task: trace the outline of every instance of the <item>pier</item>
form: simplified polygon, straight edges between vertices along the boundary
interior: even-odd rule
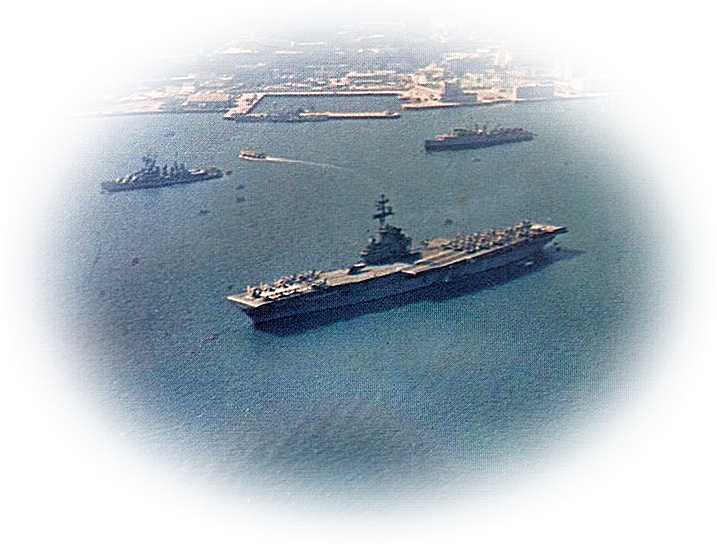
[[[309,112],[300,114],[300,117],[309,120],[314,116],[318,119],[341,120],[368,119],[391,119],[400,118],[400,112],[382,111],[384,112],[325,112],[319,113]]]
[[[243,93],[236,102],[236,105],[225,113],[224,118],[228,119],[232,119],[238,116],[242,116],[250,113],[261,101],[265,97],[266,93]]]
[[[224,114],[224,118],[232,119],[246,115],[252,112],[265,97],[357,97],[380,96],[399,96],[402,92],[391,90],[377,90],[343,91],[334,90],[330,91],[272,91],[245,93],[241,95],[234,106]],[[376,119],[401,117],[399,113],[391,112],[362,112],[350,113],[329,112],[314,115],[323,116],[332,119]]]

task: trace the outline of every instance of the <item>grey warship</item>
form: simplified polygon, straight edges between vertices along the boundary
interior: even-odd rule
[[[516,142],[532,140],[534,138],[534,134],[522,128],[503,128],[499,127],[489,130],[486,126],[474,130],[463,128],[454,128],[450,133],[443,135],[439,135],[433,138],[425,141],[424,147],[427,152],[444,150],[480,148]]]
[[[386,218],[394,214],[387,198],[383,194],[376,204],[377,211],[372,217],[380,222],[377,231],[360,254],[360,262],[349,267],[330,271],[312,271],[280,278],[272,283],[249,286],[243,294],[229,295],[228,299],[237,304],[256,323],[270,321],[372,301],[436,285],[473,277],[497,268],[522,261],[527,262],[558,235],[567,232],[567,227],[532,223],[524,220],[502,230],[487,230],[450,239],[436,238],[423,241],[420,248],[412,248],[412,239],[404,234],[402,229],[387,223]]]
[[[103,191],[112,192],[139,189],[155,188],[197,182],[219,178],[223,176],[222,170],[213,167],[207,168],[188,169],[182,164],[175,163],[171,166],[164,165],[161,169],[157,164],[154,157],[146,155],[142,158],[144,166],[140,170],[118,178],[113,181],[103,182],[101,186]]]

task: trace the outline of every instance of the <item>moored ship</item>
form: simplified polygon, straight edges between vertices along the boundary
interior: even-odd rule
[[[256,122],[289,123],[325,121],[329,120],[329,116],[325,114],[309,112],[303,109],[296,110],[288,110],[276,112],[269,112],[251,113],[229,116],[228,119],[238,122],[243,122],[247,123]]]
[[[216,167],[188,169],[182,164],[175,163],[171,166],[164,165],[161,169],[156,163],[156,158],[149,156],[143,156],[144,167],[137,171],[111,181],[104,182],[100,185],[104,191],[112,192],[139,189],[156,188],[180,184],[184,184],[214,179],[223,177],[223,172]]]
[[[522,128],[503,128],[497,127],[488,131],[487,125],[474,130],[463,128],[454,128],[450,133],[443,135],[439,135],[433,138],[425,141],[424,145],[425,151],[435,151],[457,149],[466,149],[486,147],[516,142],[532,140],[536,136],[532,133]]]
[[[476,276],[494,269],[523,261],[527,262],[558,235],[567,232],[567,227],[539,224],[523,221],[503,230],[488,230],[449,239],[437,238],[424,241],[421,248],[412,248],[412,240],[399,228],[389,224],[385,219],[394,213],[384,195],[376,202],[377,212],[372,216],[379,221],[378,230],[361,253],[361,261],[349,267],[330,271],[313,271],[281,278],[272,283],[247,287],[246,293],[228,296],[229,300],[240,305],[241,309],[256,323],[301,315],[312,312],[345,307]]]

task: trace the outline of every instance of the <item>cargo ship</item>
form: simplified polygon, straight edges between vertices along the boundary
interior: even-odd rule
[[[100,185],[104,191],[111,192],[140,189],[155,188],[204,181],[223,177],[223,173],[218,167],[189,169],[182,164],[175,163],[171,166],[164,165],[161,169],[156,163],[156,159],[151,156],[143,156],[144,167],[137,171],[111,181],[104,182]]]
[[[568,232],[566,227],[532,223],[524,220],[502,230],[487,230],[450,239],[438,238],[423,241],[420,248],[412,248],[412,239],[404,234],[402,229],[387,223],[386,218],[394,214],[387,198],[383,194],[376,204],[376,212],[373,216],[379,223],[375,236],[371,237],[360,255],[360,261],[348,267],[329,271],[312,271],[280,278],[273,282],[248,287],[244,293],[228,296],[229,300],[239,305],[255,324],[368,302],[437,285],[475,277],[500,267],[523,262],[527,267],[532,263],[531,258],[542,252],[545,246],[558,235]]]
[[[443,135],[439,135],[433,138],[425,141],[424,146],[426,151],[434,151],[460,149],[469,149],[493,146],[497,145],[530,140],[534,139],[534,134],[522,128],[503,128],[497,127],[488,131],[487,125],[482,128],[477,128],[474,130],[463,128],[454,128],[450,133]]]

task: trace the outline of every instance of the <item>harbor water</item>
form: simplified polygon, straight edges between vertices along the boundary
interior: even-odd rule
[[[648,222],[650,212],[642,205],[634,153],[613,124],[624,106],[619,98],[403,112],[401,119],[241,124],[223,120],[221,114],[164,115],[71,119],[77,141],[48,184],[59,189],[47,210],[42,262],[47,268],[38,294],[46,298],[47,320],[55,342],[73,356],[73,365],[61,373],[83,387],[97,420],[182,480],[232,492],[287,499],[300,495],[332,500],[400,492],[449,490],[468,477],[477,484],[496,484],[502,477],[544,465],[567,450],[585,432],[598,427],[639,381],[638,357],[655,314],[658,240]],[[302,271],[352,265],[374,228],[371,216],[380,193],[389,197],[396,214],[390,219],[418,243],[425,238],[506,227],[522,219],[568,226],[569,233],[558,238],[566,258],[500,283],[463,287],[275,328],[256,328],[226,297],[255,284]],[[178,160],[189,167],[216,166],[231,173],[220,179],[175,187],[101,194],[100,183],[136,170],[147,152],[155,154],[160,165]],[[485,149],[424,153],[422,141],[452,128],[477,124],[522,127],[536,134],[535,140]],[[399,110],[393,98],[343,99],[315,97],[309,105],[287,98],[284,106],[327,111]],[[244,161],[238,157],[241,149],[261,150],[276,161]]]

